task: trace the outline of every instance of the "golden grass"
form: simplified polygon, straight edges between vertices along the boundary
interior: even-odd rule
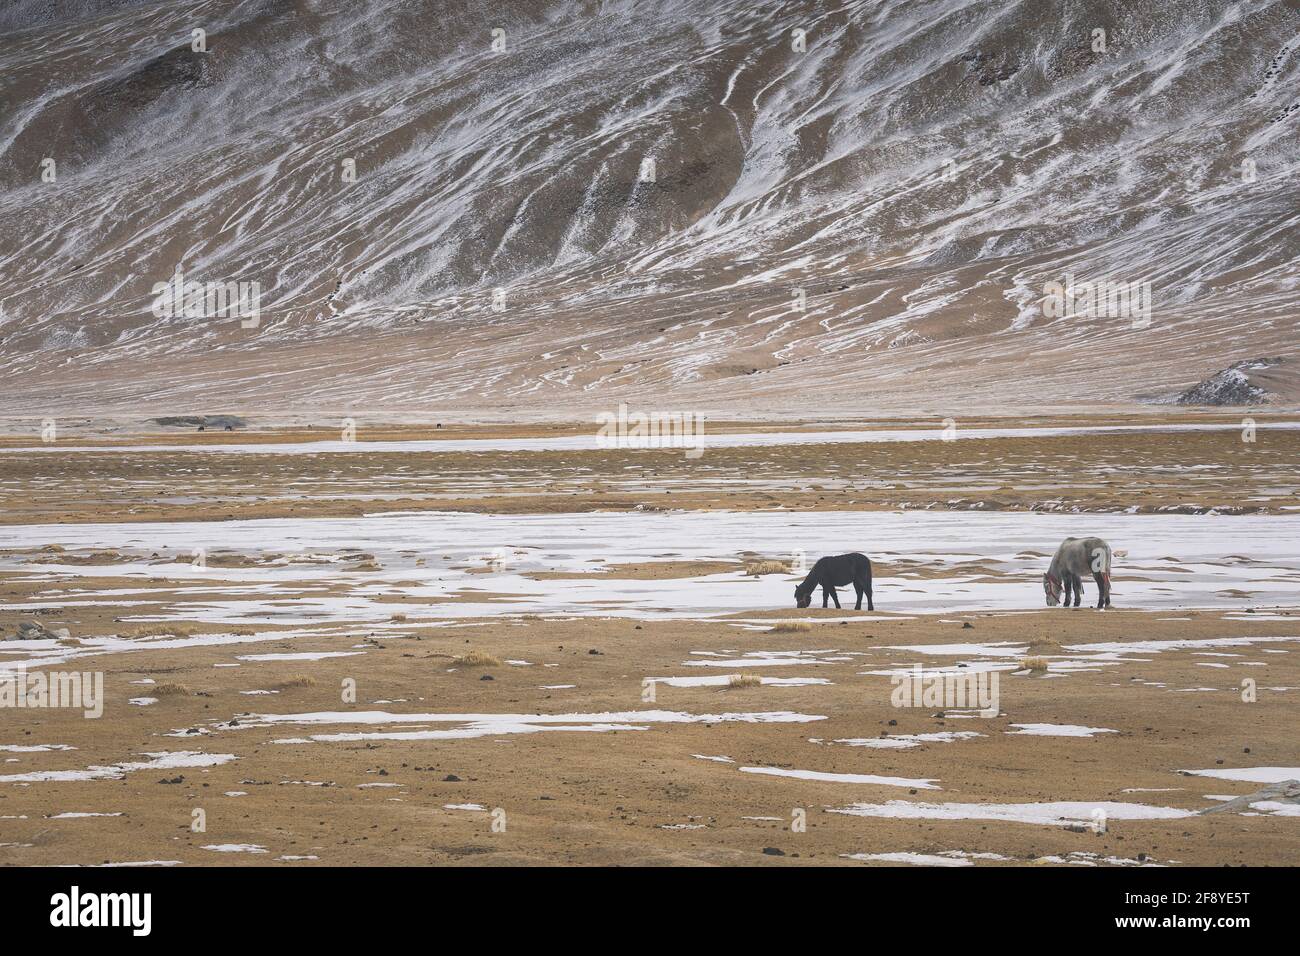
[[[236,568],[257,567],[262,561],[256,556],[235,553],[223,552],[205,555],[204,562],[207,566],[218,568]]]
[[[459,666],[469,667],[484,666],[500,666],[503,662],[494,655],[475,649],[453,659],[454,663]]]
[[[779,574],[788,573],[789,569],[788,565],[782,562],[773,560],[760,560],[760,561],[745,562],[745,574],[750,575]]]
[[[194,628],[189,625],[170,623],[157,623],[139,626],[129,631],[119,632],[118,636],[125,638],[140,638],[173,636],[178,637],[191,637],[196,633]]]
[[[1038,638],[1031,641],[1027,646],[1027,650],[1032,654],[1039,655],[1045,652],[1060,652],[1064,649],[1056,642],[1046,638]]]
[[[1049,661],[1043,657],[1035,656],[1025,658],[1020,661],[1020,666],[1032,672],[1047,672]]]
[[[396,623],[407,622],[407,615],[403,613],[395,613],[390,616],[390,621]]]
[[[806,632],[811,631],[812,625],[806,621],[782,621],[777,623],[771,628],[771,632],[778,633],[785,633]]]
[[[172,682],[164,682],[149,688],[150,696],[158,697],[181,696],[189,696],[193,693],[190,688],[182,683]]]
[[[727,689],[743,689],[761,686],[762,682],[759,676],[752,674],[734,674],[729,677]]]
[[[272,689],[281,690],[285,690],[315,686],[317,682],[315,678],[308,675],[299,674],[291,677],[286,680],[274,685]]]

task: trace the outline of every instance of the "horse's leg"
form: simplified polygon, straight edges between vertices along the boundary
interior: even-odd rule
[[[822,585],[823,595],[823,609],[827,608],[828,604],[828,600],[830,592],[829,586],[825,584]]]
[[[864,591],[861,581],[855,581],[853,582],[856,595],[856,599],[855,610],[861,610]]]
[[[1073,576],[1074,582],[1074,606],[1077,607],[1079,606],[1082,594],[1082,578],[1077,574]]]
[[[841,604],[838,598],[836,589],[833,586],[830,591],[830,595],[835,604],[836,608],[839,609],[841,608]]]
[[[1061,582],[1063,591],[1062,596],[1062,608],[1068,608],[1071,606],[1071,595],[1073,583],[1071,575],[1067,572],[1061,574]]]
[[[869,611],[874,611],[874,607],[872,593],[872,584],[870,576],[868,576],[865,581],[865,590],[867,598]]]
[[[1094,572],[1093,576],[1097,584],[1099,596],[1097,606],[1098,609],[1104,609],[1109,603],[1109,593],[1103,575],[1099,572]]]

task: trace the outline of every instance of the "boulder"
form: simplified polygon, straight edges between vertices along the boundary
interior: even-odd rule
[[[1238,362],[1195,385],[1175,398],[1173,403],[1181,405],[1226,406],[1254,406],[1268,403],[1273,397],[1267,383],[1259,381],[1259,374],[1283,363],[1282,358],[1261,358]]]
[[[16,635],[9,639],[14,640],[60,640],[69,638],[70,632],[65,628],[48,628],[38,622],[30,621],[24,621],[18,626]]]

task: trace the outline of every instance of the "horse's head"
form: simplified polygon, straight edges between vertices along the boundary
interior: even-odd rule
[[[801,586],[797,586],[794,593],[797,608],[807,608],[811,602],[812,588],[805,590]]]
[[[1059,606],[1060,602],[1061,588],[1060,582],[1048,572],[1043,573],[1043,582],[1047,605],[1051,607]]]

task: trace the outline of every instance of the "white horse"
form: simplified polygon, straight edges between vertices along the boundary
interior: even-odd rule
[[[1043,584],[1048,606],[1070,605],[1070,598],[1073,591],[1073,606],[1079,606],[1082,590],[1082,574],[1091,573],[1099,589],[1098,609],[1110,607],[1110,575],[1112,563],[1111,547],[1103,540],[1095,537],[1077,538],[1070,537],[1065,539],[1055,553],[1048,570],[1043,576]]]

